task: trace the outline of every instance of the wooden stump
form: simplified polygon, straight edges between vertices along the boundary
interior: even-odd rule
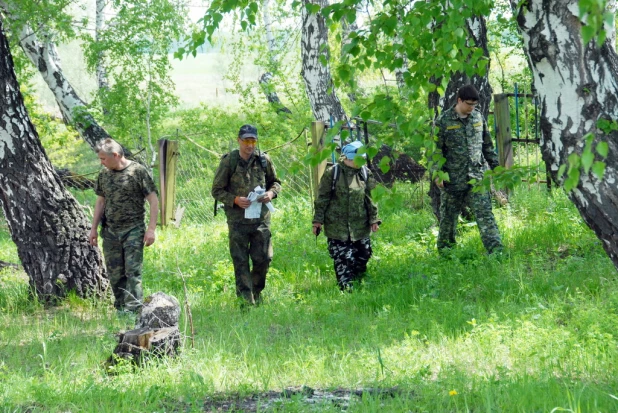
[[[177,355],[180,344],[180,335],[178,327],[168,327],[155,329],[144,327],[118,334],[119,342],[107,364],[110,366],[116,365],[121,358],[139,365],[147,359],[152,357],[171,356]]]
[[[157,292],[146,298],[136,321],[135,329],[118,334],[118,344],[107,362],[108,367],[114,366],[122,360],[126,360],[140,366],[144,361],[152,357],[174,356],[178,354],[180,345],[180,333],[178,327],[178,323],[180,312],[180,307],[177,299],[162,292]]]

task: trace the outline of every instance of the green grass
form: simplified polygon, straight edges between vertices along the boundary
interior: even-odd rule
[[[72,297],[62,307],[46,310],[28,299],[27,278],[5,270],[0,278],[0,412],[120,412],[205,411],[213,400],[238,400],[256,393],[306,385],[314,389],[399,388],[396,397],[354,396],[346,412],[392,412],[481,411],[488,412],[617,411],[618,293],[616,271],[594,234],[583,224],[576,210],[559,190],[548,196],[543,190],[520,188],[513,195],[509,207],[495,210],[508,252],[502,260],[486,256],[475,226],[460,224],[459,245],[446,260],[435,252],[436,225],[430,211],[410,209],[406,196],[380,203],[383,226],[374,238],[374,254],[364,286],[350,295],[338,292],[324,237],[310,235],[310,204],[305,201],[279,200],[273,222],[275,256],[267,282],[264,305],[247,312],[240,311],[234,293],[233,272],[227,249],[227,228],[221,215],[208,225],[186,223],[181,229],[160,229],[156,244],[145,251],[144,285],[147,294],[161,290],[184,300],[182,274],[186,281],[195,330],[195,348],[191,348],[186,313],[179,324],[186,338],[179,358],[153,362],[138,370],[121,364],[114,375],[106,374],[103,364],[116,344],[114,334],[131,326],[116,317],[110,302],[91,302]],[[271,412],[342,411],[342,407],[330,402],[312,405],[297,396],[268,405]],[[0,234],[1,258],[13,262],[17,256],[5,229]],[[399,184],[399,194],[413,189]]]

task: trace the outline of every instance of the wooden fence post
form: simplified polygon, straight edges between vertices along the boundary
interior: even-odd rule
[[[510,111],[508,96],[507,94],[494,94],[494,114],[496,121],[496,132],[499,160],[499,164],[506,168],[510,168],[514,165],[513,156]]]
[[[161,226],[168,226],[174,219],[176,187],[176,169],[178,154],[178,142],[164,139],[158,140],[159,148],[160,182],[161,200],[160,204],[161,218]]]
[[[319,121],[314,121],[311,125],[312,145],[316,152],[320,152],[324,146],[325,126],[323,122]],[[323,161],[316,165],[312,169],[312,184],[314,196],[317,197],[319,185],[320,180],[326,168],[327,164],[327,160],[323,160]]]

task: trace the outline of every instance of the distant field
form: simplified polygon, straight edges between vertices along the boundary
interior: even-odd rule
[[[234,106],[237,102],[237,96],[225,91],[232,86],[230,81],[224,79],[233,57],[227,53],[215,52],[198,54],[195,58],[191,56],[180,61],[176,59],[171,60],[174,67],[172,75],[173,80],[176,85],[176,92],[180,99],[180,108],[196,107],[202,102],[224,106]],[[59,53],[64,73],[82,98],[88,101],[91,99],[96,87],[96,78],[87,72],[84,62],[82,51],[76,43],[59,46]],[[36,76],[35,83],[42,104],[50,113],[58,111],[52,94],[41,77]],[[241,75],[244,83],[257,80],[259,76],[259,68],[249,62],[243,66]]]

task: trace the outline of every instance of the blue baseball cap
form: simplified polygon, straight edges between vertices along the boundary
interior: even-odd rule
[[[347,159],[352,160],[357,156],[361,156],[366,159],[366,154],[357,154],[358,149],[359,149],[363,146],[362,142],[358,141],[354,141],[346,145],[342,148],[341,153],[342,155],[346,156]]]

